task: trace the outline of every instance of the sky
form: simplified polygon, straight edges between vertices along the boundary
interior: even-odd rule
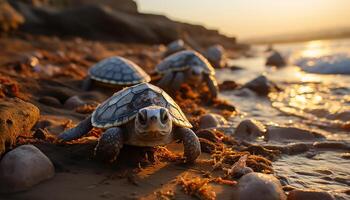
[[[198,24],[204,25],[210,28],[218,29],[222,33],[232,36],[237,36],[242,39],[254,38],[284,34],[311,32],[322,30],[350,27],[350,0],[136,0],[141,12],[164,14],[173,19]]]

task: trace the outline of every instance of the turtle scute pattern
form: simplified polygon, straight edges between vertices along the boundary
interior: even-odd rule
[[[143,82],[150,82],[150,76],[144,72],[139,66],[132,62],[128,60],[121,57],[115,57],[111,57],[103,60],[94,65],[89,71],[89,74],[91,78],[102,82],[114,84],[128,85],[129,84],[137,84]]]
[[[170,71],[182,71],[187,69],[192,66],[199,66],[203,67],[205,73],[214,75],[215,74],[215,70],[214,69],[206,58],[199,53],[195,51],[191,50],[184,50],[169,56],[162,61],[161,63],[156,66],[156,71],[161,74],[166,73]]]
[[[92,115],[92,120],[93,126],[103,128],[109,128],[114,126],[118,126],[126,123],[135,118],[136,114],[137,114],[139,109],[143,108],[148,106],[155,105],[167,108],[169,112],[172,117],[174,124],[183,127],[192,128],[192,126],[189,122],[180,108],[172,98],[165,92],[161,89],[157,87],[147,83],[142,83],[137,85],[126,88],[116,93],[96,108]]]

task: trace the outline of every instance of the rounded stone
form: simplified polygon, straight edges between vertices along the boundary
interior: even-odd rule
[[[266,65],[268,66],[272,66],[281,67],[286,65],[286,61],[285,60],[279,52],[275,51],[267,58]]]
[[[85,102],[78,96],[73,96],[71,97],[65,101],[64,106],[67,109],[74,109],[87,103]]]
[[[0,163],[0,193],[8,193],[22,191],[28,189],[33,186],[45,180],[49,179],[53,177],[55,172],[54,167],[52,163],[39,149],[32,145],[22,145],[7,153],[3,158]]]
[[[256,120],[251,119],[247,119],[240,122],[240,123],[237,127],[234,133],[234,137],[241,140],[253,140],[256,138],[265,134],[266,130],[265,126],[260,122]]]
[[[210,113],[205,115],[204,115],[200,117],[199,121],[199,125],[200,129],[204,129],[213,128],[227,124],[227,122],[225,118],[220,115],[212,113]]]
[[[286,200],[286,196],[278,179],[271,175],[264,174],[260,173],[253,172],[245,175],[241,177],[237,186],[237,190],[236,197],[238,197],[234,199],[245,200],[257,199],[262,200]]]

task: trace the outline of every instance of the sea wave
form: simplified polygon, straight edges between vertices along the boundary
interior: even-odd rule
[[[321,57],[300,57],[294,60],[293,63],[294,65],[298,66],[303,70],[310,73],[325,74],[350,74],[350,55],[346,53],[336,53],[336,54],[320,56]]]

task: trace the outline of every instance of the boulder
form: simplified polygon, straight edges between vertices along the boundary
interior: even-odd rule
[[[267,58],[266,65],[269,66],[282,67],[286,65],[286,62],[279,52],[275,51],[273,51],[273,53]]]
[[[39,149],[32,145],[24,145],[14,149],[6,154],[3,158],[0,163],[0,193],[8,193],[22,191],[28,189],[33,186],[45,180],[49,179],[53,177],[55,172],[54,167],[52,163]]]
[[[244,49],[249,48],[247,45],[237,45],[235,37],[228,37],[219,33],[217,30],[209,30],[203,26],[184,23],[174,21],[162,15],[149,14],[145,14],[137,12],[126,12],[120,7],[124,7],[119,2],[125,0],[119,0],[115,2],[111,0],[103,0],[104,4],[89,3],[76,6],[60,9],[50,6],[35,6],[15,0],[10,0],[12,6],[25,17],[25,23],[21,27],[21,31],[28,32],[32,34],[40,34],[62,36],[76,36],[96,40],[107,40],[123,42],[160,44],[168,43],[181,38],[190,46],[197,49],[204,46],[208,46],[217,43],[224,44],[226,48]],[[88,0],[96,2],[96,0]]]
[[[267,131],[265,139],[269,141],[277,141],[281,142],[290,141],[315,141],[325,139],[325,136],[320,133],[313,131],[305,129],[293,127],[268,126]]]
[[[211,113],[207,114],[206,114],[200,117],[199,122],[199,128],[202,129],[214,128],[217,127],[227,124],[227,123],[226,119],[222,116],[217,114]]]
[[[308,190],[303,190],[295,189],[297,190],[292,190],[288,195],[288,199],[286,200],[335,200],[335,198],[329,193],[324,191]]]
[[[286,196],[278,179],[271,175],[264,174],[260,173],[253,172],[245,175],[240,178],[237,187],[237,191],[235,195],[236,195],[234,199],[241,200],[250,200],[254,199],[265,200],[286,200]]]
[[[278,88],[274,83],[267,79],[267,77],[263,75],[261,75],[256,78],[243,85],[242,88],[247,88],[253,91],[259,95],[265,96],[269,94],[270,92],[277,91],[278,89]]]
[[[32,104],[17,98],[5,98],[0,103],[0,155],[4,152],[6,147],[11,147],[15,143],[16,139],[19,135],[30,135],[30,131],[37,121],[39,119],[40,113],[38,108]]]
[[[260,122],[256,120],[251,119],[247,119],[240,122],[235,131],[233,136],[237,139],[242,140],[253,140],[260,136],[263,136],[266,132],[266,127]]]

